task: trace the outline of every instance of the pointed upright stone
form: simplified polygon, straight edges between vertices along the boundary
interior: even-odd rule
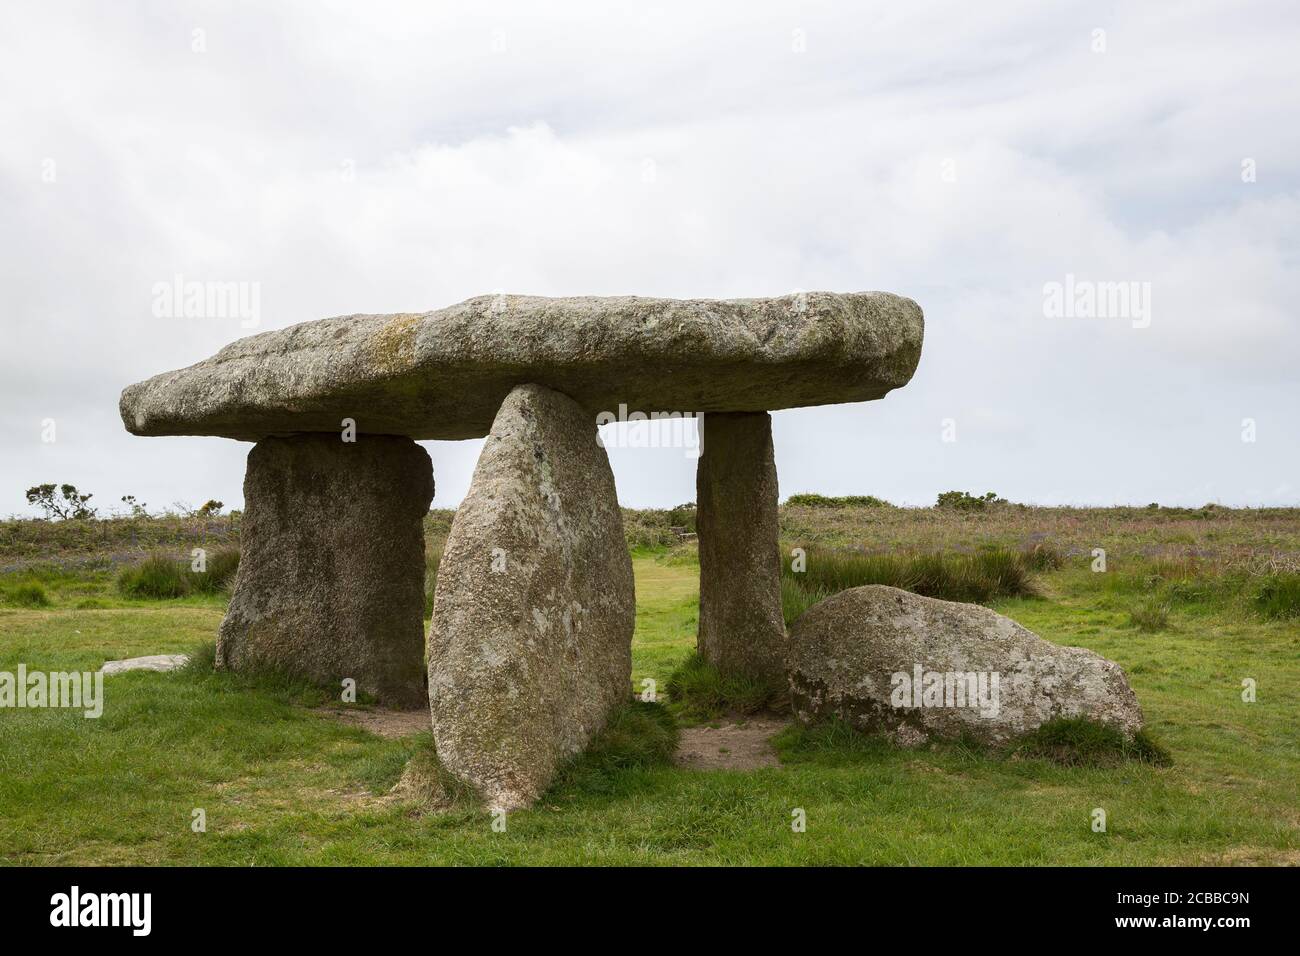
[[[724,673],[744,675],[779,685],[784,683],[785,632],[781,597],[777,482],[769,413],[709,413],[702,417],[701,456],[697,465],[697,525],[700,568],[700,605],[697,642],[701,656]]]
[[[598,444],[594,417],[565,395],[534,384],[513,388],[496,415],[466,495],[456,515],[440,563],[428,648],[430,705],[438,757],[446,769],[474,788],[488,805],[504,809],[528,806],[547,789],[560,766],[581,752],[631,694],[631,642],[635,618],[633,576],[607,452]]]

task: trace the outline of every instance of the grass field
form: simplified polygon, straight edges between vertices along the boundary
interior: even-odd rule
[[[1054,642],[1085,646],[1119,662],[1131,679],[1154,734],[1174,756],[1170,768],[1131,762],[1110,768],[1070,767],[943,746],[909,753],[835,728],[788,729],[775,740],[782,766],[750,771],[703,771],[672,768],[597,770],[570,776],[533,810],[513,813],[502,833],[481,810],[423,813],[387,793],[428,735],[386,740],[320,712],[325,697],[315,689],[194,670],[171,674],[131,673],[107,679],[105,715],[94,721],[68,710],[0,710],[0,861],[9,864],[852,864],[1186,864],[1300,862],[1300,621],[1252,614],[1253,580],[1232,577],[1252,562],[1291,560],[1300,529],[1297,512],[1254,518],[1170,516],[1165,534],[1110,518],[1094,534],[1086,519],[1056,514],[996,520],[934,518],[917,511],[914,547],[932,548],[936,522],[955,521],[945,537],[953,548],[1023,544],[1032,527],[1050,526],[1067,561],[1036,576],[1036,597],[997,598],[991,605]],[[50,562],[24,531],[10,571],[0,575],[0,671],[93,669],[111,658],[190,650],[212,639],[225,603],[219,594],[143,601],[120,596],[111,562],[95,562],[95,546],[77,538],[77,561]],[[693,649],[698,571],[688,551],[652,545],[634,549],[638,605],[633,655],[634,688],[653,678],[660,686]],[[839,516],[785,509],[787,542],[906,544],[906,514],[888,514],[873,534],[869,511]],[[1105,539],[1116,570],[1093,574],[1085,545]],[[1145,629],[1139,611],[1155,600],[1162,614]],[[1257,702],[1241,701],[1242,678],[1256,681]],[[1106,833],[1091,829],[1094,808],[1107,812]],[[806,833],[790,827],[796,808],[806,812]],[[192,830],[195,809],[206,815],[206,833]],[[46,604],[22,595],[37,585]]]

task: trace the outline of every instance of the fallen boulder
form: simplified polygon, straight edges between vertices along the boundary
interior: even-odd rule
[[[1143,726],[1143,716],[1135,695],[1119,665],[1089,650],[1052,644],[1008,618],[982,606],[931,599],[886,586],[866,585],[834,594],[810,608],[792,625],[788,649],[788,669],[794,712],[804,722],[837,717],[866,732],[881,733],[903,746],[916,746],[933,739],[967,737],[989,744],[1003,744],[1057,717],[1081,717],[1108,725],[1130,737]]]

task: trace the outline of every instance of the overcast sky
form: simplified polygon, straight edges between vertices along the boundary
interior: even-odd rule
[[[567,4],[78,3],[17,1],[0,7],[0,514],[29,514],[22,491],[37,482],[73,482],[105,507],[130,493],[154,508],[215,498],[238,507],[247,444],[214,438],[136,438],[125,433],[116,408],[125,384],[197,361],[250,331],[236,318],[156,318],[151,308],[154,285],[174,279],[258,283],[262,330],[339,314],[426,311],[486,292],[717,297],[780,295],[796,290],[886,290],[916,298],[926,313],[925,351],[913,382],[879,402],[778,412],[773,417],[781,493],[874,494],[899,503],[930,504],[938,492],[958,488],[1032,503],[1300,505],[1300,5],[1285,3],[795,3]],[[622,450],[611,453],[623,505],[668,505],[694,499],[694,462],[677,450]],[[1045,285],[1129,282],[1149,308],[1107,318],[1048,314]],[[441,507],[464,495],[481,442],[429,442]]]

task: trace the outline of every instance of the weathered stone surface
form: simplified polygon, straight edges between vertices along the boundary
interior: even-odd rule
[[[189,655],[183,654],[159,654],[105,662],[101,669],[105,677],[121,673],[140,670],[159,672],[170,672],[184,667],[189,661]]]
[[[119,406],[127,430],[140,435],[204,434],[252,440],[275,434],[336,431],[343,418],[354,418],[360,432],[428,439],[464,439],[485,434],[506,394],[517,385],[532,381],[564,392],[590,412],[617,411],[621,402],[633,411],[753,411],[877,399],[910,380],[919,359],[923,332],[922,311],[913,300],[885,293],[838,294],[812,292],[770,299],[676,300],[629,297],[548,298],[531,296],[484,296],[429,313],[347,316],[306,323],[238,340],[204,362],[127,387]]]
[[[431,463],[426,451],[405,437],[363,436],[349,444],[337,433],[263,439],[249,453],[244,487],[245,509],[241,527],[241,559],[230,604],[217,639],[217,667],[235,670],[274,670],[296,675],[337,689],[346,677],[356,680],[356,689],[391,707],[423,707],[426,700],[423,636],[424,551],[422,521],[435,491]]]
[[[633,576],[606,451],[597,443],[594,419],[568,397],[533,384],[514,389],[503,403],[480,456],[470,488],[455,517],[440,563],[429,642],[429,691],[435,741],[442,766],[474,788],[490,806],[508,809],[529,805],[547,788],[560,764],[576,754],[602,729],[611,710],[630,698],[631,640],[635,616]]]
[[[883,733],[906,747],[935,738],[954,738],[964,733],[988,743],[1003,743],[1056,717],[1082,717],[1108,724],[1130,736],[1144,725],[1138,702],[1119,665],[1085,649],[1051,644],[1009,619],[981,606],[936,600],[885,586],[863,586],[835,594],[810,608],[792,625],[789,646],[790,683],[796,716],[805,721],[836,716],[864,730]],[[965,694],[965,706],[927,706],[925,674],[986,674],[984,696]],[[913,696],[915,680],[918,666],[923,674],[921,693]],[[955,681],[948,701],[960,704]],[[894,675],[908,675],[906,688]],[[993,673],[999,675],[994,693]]]
[[[705,415],[702,419],[702,453],[697,465],[697,526],[700,568],[700,602],[697,642],[700,654],[724,673],[741,674],[779,684],[783,682],[786,635],[782,612],[779,545],[778,490],[769,414],[762,412]]]

